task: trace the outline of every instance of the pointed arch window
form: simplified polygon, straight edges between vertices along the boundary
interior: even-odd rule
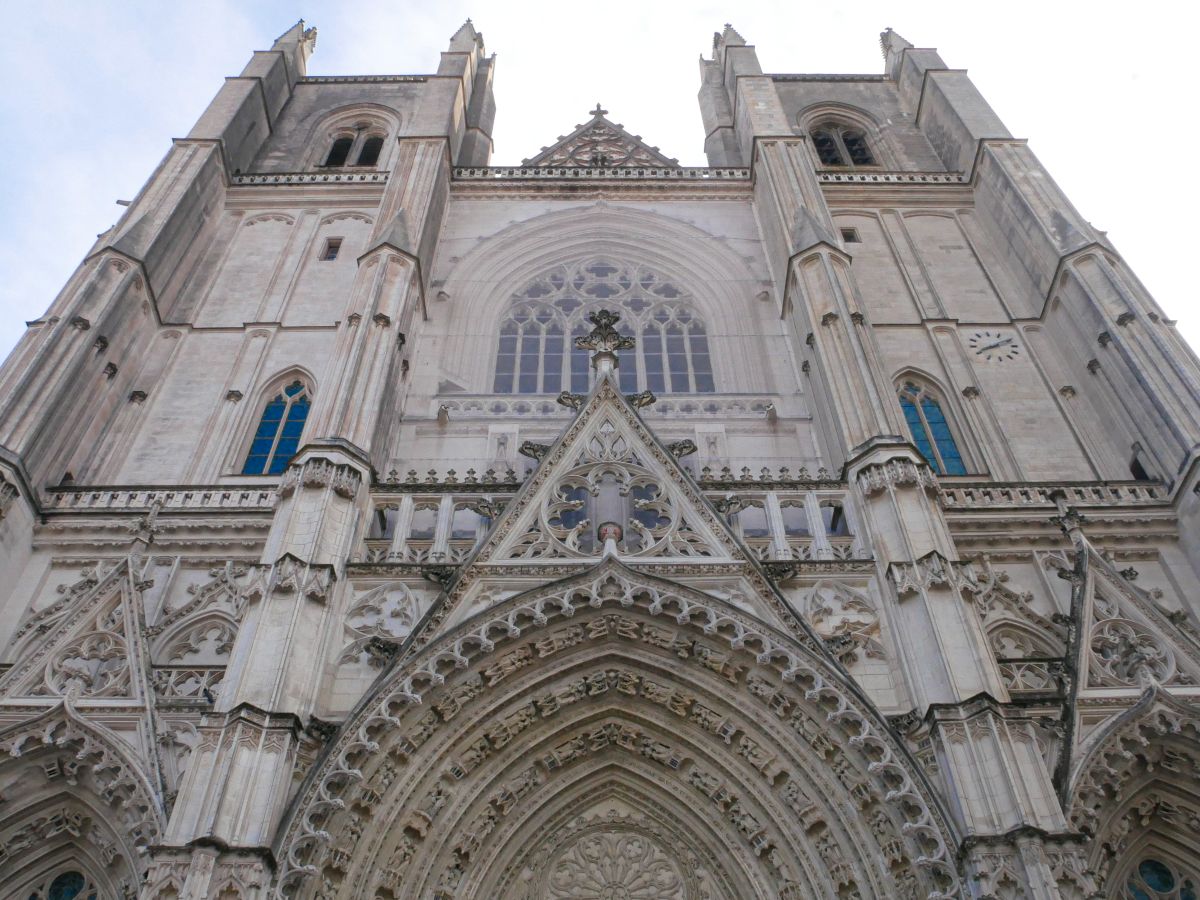
[[[811,132],[812,142],[822,166],[873,166],[877,164],[862,130],[830,122],[826,122],[814,127]]]
[[[297,378],[266,404],[250,446],[242,471],[243,475],[274,475],[282,473],[296,451],[311,404],[310,394],[306,385]]]
[[[900,388],[899,398],[902,409],[916,447],[932,468],[940,475],[967,475],[964,462],[939,400],[923,387],[909,381]]]
[[[575,348],[575,339],[590,332],[587,313],[602,308],[620,312],[622,318],[616,328],[624,335],[637,338],[634,350],[622,353],[618,370],[621,389],[630,393],[646,389],[658,393],[711,393],[716,390],[706,327],[694,310],[688,294],[653,270],[620,264],[601,258],[570,266],[560,266],[533,279],[513,296],[510,311],[501,323],[493,385],[494,393],[555,394],[565,389],[581,394],[591,387],[590,351]]]

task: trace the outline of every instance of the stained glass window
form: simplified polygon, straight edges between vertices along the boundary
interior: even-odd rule
[[[273,475],[282,473],[296,451],[310,407],[310,400],[306,386],[296,379],[266,405],[251,444],[242,472],[246,475]]]
[[[944,475],[967,475],[963,460],[948,422],[938,400],[928,394],[925,389],[907,381],[902,387],[899,394],[900,404],[917,449],[935,471]]]
[[[44,883],[29,894],[28,900],[97,900],[98,892],[94,883],[80,872],[72,870],[58,874],[47,885]]]
[[[1200,880],[1160,859],[1147,858],[1142,860],[1127,879],[1123,896],[1124,900],[1200,900]]]
[[[595,259],[578,265],[558,267],[534,279],[514,295],[512,309],[500,326],[493,386],[494,393],[555,394],[563,390],[584,394],[591,386],[590,351],[574,347],[575,339],[591,331],[586,315],[600,307],[621,313],[617,329],[624,335],[636,338],[635,350],[621,352],[618,372],[621,389],[630,393],[648,389],[656,393],[710,393],[716,390],[706,330],[683,291],[652,270],[618,265],[605,259]]]

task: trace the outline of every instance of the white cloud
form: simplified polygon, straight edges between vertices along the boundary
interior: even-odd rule
[[[1195,311],[1191,261],[1185,249],[1200,188],[1188,174],[1197,129],[1186,92],[1192,84],[1192,42],[1200,17],[1196,6],[1017,3],[988,6],[955,3],[900,4],[863,0],[854,4],[642,2],[624,5],[458,2],[381,2],[305,3],[304,15],[321,30],[313,74],[430,72],[459,23],[470,13],[497,57],[496,163],[516,163],[568,131],[600,100],[615,119],[685,164],[703,164],[697,58],[710,52],[712,32],[729,19],[758,50],[764,70],[778,72],[881,71],[877,33],[889,25],[920,46],[938,46],[949,65],[969,68],[974,81],[1014,134],[1027,138],[1081,213],[1109,234],[1191,342],[1200,344],[1200,312]],[[10,88],[0,98],[6,136],[0,149],[0,354],[7,353],[28,320],[41,314],[95,239],[122,212],[114,200],[131,198],[167,150],[170,138],[184,135],[222,84],[302,12],[289,3],[161,3],[143,0],[122,4],[29,3],[6,19],[6,47],[0,70]]]

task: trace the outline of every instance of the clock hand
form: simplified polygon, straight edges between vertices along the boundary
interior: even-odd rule
[[[980,352],[998,348],[1007,344],[1013,344],[1013,338],[1007,338],[985,346],[980,349]]]

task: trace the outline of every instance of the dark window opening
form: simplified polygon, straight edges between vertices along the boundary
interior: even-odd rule
[[[376,164],[379,158],[383,145],[383,138],[378,136],[374,136],[368,138],[363,144],[357,160],[356,165],[361,166],[372,166]]]
[[[335,261],[338,256],[342,242],[342,238],[329,238],[325,244],[320,257],[320,261]]]
[[[1140,461],[1136,453],[1130,464],[1130,472],[1134,480],[1141,481],[1150,481],[1154,480],[1149,474]]]
[[[348,137],[341,137],[334,141],[324,162],[324,166],[329,167],[341,167],[345,165],[355,139]]]
[[[835,167],[873,166],[877,164],[863,131],[843,127],[839,125],[827,123],[812,130],[811,138],[821,164],[825,166]]]
[[[855,228],[844,228],[840,230],[842,238],[845,243],[862,243],[859,234]]]
[[[845,164],[836,140],[833,134],[824,130],[813,132],[813,143],[822,164],[829,166],[840,166]]]

